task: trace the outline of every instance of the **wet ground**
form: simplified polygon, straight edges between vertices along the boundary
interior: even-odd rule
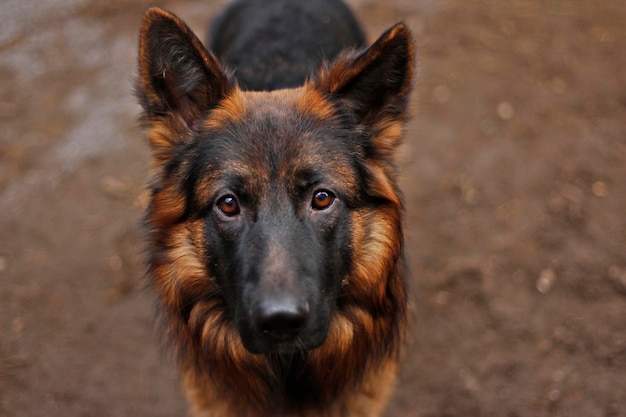
[[[419,77],[406,144],[401,156],[407,211],[407,253],[411,271],[413,325],[399,387],[386,415],[390,417],[540,416],[626,417],[626,2],[602,1],[351,0],[372,39],[393,22],[404,19],[414,29],[419,55]],[[151,297],[142,280],[141,235],[137,226],[145,199],[141,192],[147,174],[148,149],[135,121],[138,110],[131,93],[139,21],[148,5],[163,5],[183,17],[199,33],[224,2],[175,1],[1,0],[0,17],[0,416],[183,416],[186,407],[172,362],[160,352],[153,327]]]

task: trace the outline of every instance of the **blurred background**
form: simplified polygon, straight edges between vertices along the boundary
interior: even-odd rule
[[[373,40],[395,21],[406,20],[416,36],[419,73],[406,140],[400,156],[406,205],[407,258],[411,269],[412,325],[399,387],[386,415],[390,417],[543,416],[626,417],[626,2],[611,0],[386,0],[348,0]],[[145,199],[142,191],[148,171],[148,147],[136,120],[139,109],[132,94],[139,25],[145,8],[158,4],[178,14],[204,39],[207,23],[226,1],[34,0],[0,1],[0,417],[99,416],[183,416],[187,409],[172,360],[160,351],[153,320],[154,306],[143,279],[141,232],[138,227]]]

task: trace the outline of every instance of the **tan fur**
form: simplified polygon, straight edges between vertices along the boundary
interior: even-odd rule
[[[396,25],[365,53],[347,52],[299,88],[266,92],[243,91],[229,79],[217,60],[180,19],[160,9],[150,9],[144,19],[140,39],[138,94],[144,109],[143,119],[152,151],[151,197],[145,220],[149,243],[149,276],[157,297],[166,335],[180,360],[182,379],[195,417],[376,417],[381,414],[395,383],[400,352],[406,324],[406,293],[402,260],[402,205],[392,158],[403,132],[405,105],[411,87],[413,52],[409,31],[402,25]],[[325,341],[319,348],[293,354],[306,356],[301,365],[302,378],[317,402],[303,405],[275,401],[277,393],[283,394],[285,389],[276,375],[286,357],[275,354],[252,354],[244,346],[217,281],[208,270],[203,218],[193,211],[207,202],[217,192],[219,172],[199,172],[191,190],[186,189],[190,161],[184,160],[174,167],[169,165],[180,147],[195,140],[198,132],[232,128],[246,122],[266,118],[284,120],[289,124],[304,120],[308,130],[299,131],[287,124],[284,129],[302,135],[302,150],[296,162],[288,160],[270,176],[263,158],[236,160],[227,169],[246,181],[254,191],[270,181],[294,182],[294,168],[323,167],[336,174],[330,181],[331,186],[351,190],[363,187],[376,204],[364,205],[350,212],[351,236],[351,269],[343,280]],[[342,105],[355,113],[355,130],[368,131],[370,154],[361,156],[365,179],[359,177],[344,158],[322,158],[308,126],[316,127],[340,118]],[[357,108],[361,91],[348,91],[353,81],[385,59],[385,53],[397,53],[396,43],[404,53],[407,64],[399,70],[402,86],[381,107],[370,110]],[[155,25],[172,31],[191,63],[202,62],[202,70],[186,74],[191,80],[209,73],[189,91],[176,90],[161,92],[172,85],[178,57],[169,61],[159,58],[160,39],[153,39]],[[278,263],[284,255],[278,250],[268,255]],[[267,269],[278,265],[268,261]]]

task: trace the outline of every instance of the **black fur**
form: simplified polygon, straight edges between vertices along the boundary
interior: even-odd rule
[[[233,3],[215,21],[211,27],[209,45],[220,61],[236,71],[236,76],[242,88],[252,90],[269,90],[299,86],[317,69],[324,60],[331,61],[345,48],[360,47],[365,46],[365,37],[361,28],[348,8],[339,0],[238,0]]]

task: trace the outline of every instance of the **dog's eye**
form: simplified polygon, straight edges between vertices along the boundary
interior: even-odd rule
[[[235,216],[240,213],[240,208],[236,198],[232,195],[226,195],[218,200],[217,204],[217,208],[225,215],[229,217]]]
[[[319,190],[315,192],[312,201],[312,208],[316,210],[324,210],[328,208],[332,205],[335,200],[334,194],[329,191],[325,190]]]

